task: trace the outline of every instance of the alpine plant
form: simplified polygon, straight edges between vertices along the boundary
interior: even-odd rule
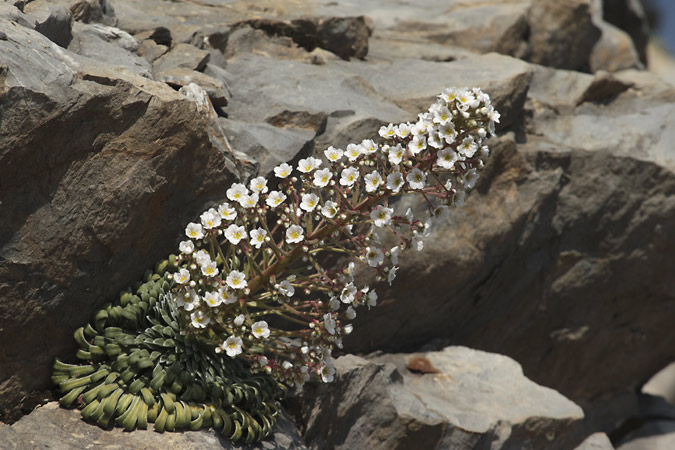
[[[353,329],[352,321],[361,307],[375,307],[378,297],[374,289],[357,283],[356,272],[369,269],[377,282],[394,282],[401,253],[409,249],[421,250],[434,218],[449,206],[462,206],[467,192],[474,187],[489,152],[486,142],[500,116],[481,89],[447,88],[416,121],[380,127],[379,137],[340,148],[328,147],[320,158],[310,157],[275,167],[271,178],[255,177],[246,184],[234,182],[226,192],[227,201],[202,213],[198,222],[188,224],[178,252],[146,273],[143,281],[122,292],[118,300],[96,312],[93,322],[75,331],[80,364],[54,363],[52,380],[62,393],[61,405],[80,407],[83,418],[107,428],[111,423],[131,430],[153,424],[156,431],[213,428],[234,441],[257,442],[269,434],[277,420],[279,404],[289,385],[315,378],[327,383],[333,380],[332,352]],[[397,210],[396,199],[406,195],[419,195],[428,207],[423,217]]]
[[[351,322],[360,306],[375,307],[378,296],[373,288],[355,285],[356,263],[373,269],[377,280],[395,281],[400,252],[412,248],[422,250],[422,239],[430,233],[431,220],[449,205],[462,206],[467,191],[474,187],[489,152],[486,142],[500,116],[481,89],[447,88],[427,112],[418,115],[417,121],[380,127],[379,138],[349,145],[344,149],[329,147],[323,151],[323,158],[307,157],[294,166],[284,163],[274,168],[272,179],[254,178],[247,185],[235,182],[227,191],[227,201],[202,213],[198,222],[187,224],[185,240],[179,244],[178,264],[183,268],[173,276],[173,295],[190,325],[189,334],[210,345],[225,357],[247,360],[253,372],[265,372],[286,383],[302,383],[313,376],[330,383],[335,371],[331,363],[332,348],[342,346],[342,337],[352,332]],[[394,206],[395,198],[409,194],[420,195],[429,207],[427,217],[414,217],[410,211],[397,215]],[[382,249],[379,236],[383,230],[393,235],[396,245]],[[341,269],[333,267],[336,260],[349,262]]]

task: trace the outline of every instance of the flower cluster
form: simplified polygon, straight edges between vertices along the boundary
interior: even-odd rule
[[[357,286],[354,276],[358,263],[375,271],[375,279],[392,283],[396,276],[401,252],[411,248],[421,250],[433,217],[449,205],[462,206],[466,192],[474,186],[489,151],[486,142],[500,118],[481,89],[447,88],[433,105],[414,122],[381,127],[378,140],[365,140],[342,149],[330,147],[323,152],[324,158],[309,157],[299,161],[296,167],[284,163],[276,167],[270,180],[258,176],[246,184],[234,183],[227,191],[227,201],[203,213],[199,222],[188,224],[185,232],[188,239],[179,244],[181,269],[173,275],[175,300],[192,323],[190,332],[228,356],[248,359],[253,371],[265,371],[286,382],[302,382],[314,375],[329,383],[335,375],[330,353],[335,346],[341,347],[342,337],[350,333],[359,306],[375,307],[379,296],[368,286]],[[415,218],[411,211],[398,215],[394,207],[395,199],[408,193],[422,196],[429,208],[427,217]],[[390,233],[397,244],[384,249],[378,236],[383,232]],[[345,269],[334,269],[336,261],[347,261]]]

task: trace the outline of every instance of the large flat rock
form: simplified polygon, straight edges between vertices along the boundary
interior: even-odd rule
[[[335,362],[337,370],[336,380],[332,384],[310,385],[305,387],[300,408],[300,426],[308,446],[314,449],[482,449],[489,441],[491,449],[546,449],[569,448],[570,430],[584,417],[581,408],[553,390],[537,385],[525,377],[519,364],[509,358],[461,347],[449,347],[441,351],[412,354],[386,354],[368,360],[351,355],[340,357]]]

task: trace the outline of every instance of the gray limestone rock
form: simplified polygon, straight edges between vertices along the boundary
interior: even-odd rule
[[[611,442],[606,434],[602,432],[598,432],[591,435],[580,444],[575,450],[615,450]]]
[[[124,31],[114,27],[100,24],[85,24],[76,22],[73,28],[74,37],[67,50],[73,52],[108,66],[123,68],[135,74],[148,78],[152,78],[150,63],[135,54],[139,45],[135,38]]]
[[[462,347],[449,347],[441,351],[416,354],[394,354],[377,356],[371,361],[352,355],[340,357],[335,362],[337,372],[334,383],[306,385],[299,404],[300,428],[310,449],[355,449],[560,449],[569,448],[569,432],[584,416],[579,407],[553,390],[537,385],[525,377],[519,364],[504,356],[486,353]]]
[[[9,38],[0,42],[4,68],[0,73],[0,255],[0,327],[3,337],[0,347],[0,419],[11,422],[49,395],[51,364],[55,356],[67,357],[73,348],[72,331],[89,320],[92,313],[175,248],[175,241],[187,223],[207,206],[224,198],[224,188],[235,179],[223,154],[214,149],[194,104],[165,84],[149,80],[82,57],[61,48],[37,32],[0,17],[0,27]]]
[[[157,449],[186,449],[203,450],[212,449],[241,450],[302,450],[307,448],[293,422],[282,409],[277,426],[268,438],[259,444],[252,446],[237,445],[212,430],[206,430],[182,432],[167,432],[160,434],[152,431],[152,424],[149,430],[138,430],[128,433],[119,428],[104,430],[96,425],[83,422],[78,410],[67,410],[59,407],[58,403],[52,402],[38,408],[11,426],[0,426],[0,441],[4,450],[19,450],[32,449],[79,450],[95,448],[152,450]]]
[[[200,72],[179,67],[155,74],[155,79],[162,81],[175,88],[186,86],[191,83],[197,84],[206,90],[214,106],[219,107],[223,107],[227,105],[227,94],[225,86],[223,82]]]
[[[49,16],[42,22],[36,24],[35,29],[42,34],[58,45],[66,49],[73,38],[72,33],[73,15],[66,7],[56,7],[50,11]]]
[[[209,60],[210,54],[206,51],[200,49],[188,44],[179,43],[171,47],[168,52],[156,59],[153,63],[153,69],[156,74],[175,68],[183,68],[198,71],[203,71]]]
[[[593,0],[571,0],[563,2],[556,0],[539,0],[531,3],[529,24],[530,28],[531,55],[530,60],[535,63],[555,68],[586,71],[590,70],[589,62],[592,49],[601,36],[601,32],[593,22]]]

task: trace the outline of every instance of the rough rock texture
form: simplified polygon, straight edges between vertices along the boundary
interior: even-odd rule
[[[172,250],[179,232],[208,202],[222,198],[223,187],[233,179],[223,155],[212,148],[194,104],[162,83],[158,83],[84,59],[62,49],[37,32],[0,17],[0,26],[9,38],[0,41],[3,69],[0,73],[0,261],[0,326],[3,336],[0,358],[0,416],[4,421],[16,418],[21,410],[30,410],[49,383],[50,363],[55,356],[65,357],[73,347],[72,331],[89,319],[89,314]]]
[[[569,435],[575,446],[597,430],[623,438],[636,427],[630,418],[638,408],[637,387],[672,360],[675,253],[675,156],[672,149],[675,88],[641,69],[647,24],[638,0],[499,0],[484,2],[429,0],[424,9],[406,0],[366,0],[345,2],[287,1],[36,0],[0,3],[0,277],[0,419],[10,422],[49,397],[48,366],[54,356],[68,357],[74,348],[70,335],[100,305],[174,248],[185,224],[218,199],[235,176],[266,175],[281,161],[293,162],[329,145],[341,146],[374,135],[381,124],[413,119],[446,85],[479,85],[492,96],[502,116],[493,157],[465,207],[447,214],[423,251],[404,258],[395,287],[379,286],[380,306],[359,314],[351,340],[344,342],[348,351],[414,351],[460,344],[507,355],[519,362],[530,379],[559,391],[583,407],[587,416]],[[45,22],[54,6],[68,8],[74,16],[73,38],[65,50],[34,29]],[[63,42],[58,34],[46,33],[54,41]],[[12,4],[25,4],[25,15]]]
[[[168,432],[160,434],[150,430],[139,430],[129,433],[117,428],[106,430],[82,421],[78,411],[60,408],[56,401],[40,407],[11,426],[0,427],[0,440],[3,450],[48,449],[110,449],[131,448],[139,450],[166,449],[178,450],[183,449],[202,450],[220,448],[230,450],[300,450],[307,449],[296,427],[288,415],[283,411],[270,439],[254,446],[235,445],[214,431],[180,432]]]
[[[615,450],[611,442],[606,434],[601,432],[593,434],[586,439],[582,444],[578,446],[575,450]]]
[[[352,355],[336,359],[336,380],[330,385],[310,385],[305,387],[300,403],[301,429],[308,446],[315,449],[542,449],[570,448],[569,431],[584,416],[580,408],[553,390],[539,386],[524,377],[520,366],[510,358],[459,347],[448,347],[442,351],[413,354],[382,355],[371,361]],[[411,367],[420,360],[424,361],[427,373],[412,372],[406,366]]]

